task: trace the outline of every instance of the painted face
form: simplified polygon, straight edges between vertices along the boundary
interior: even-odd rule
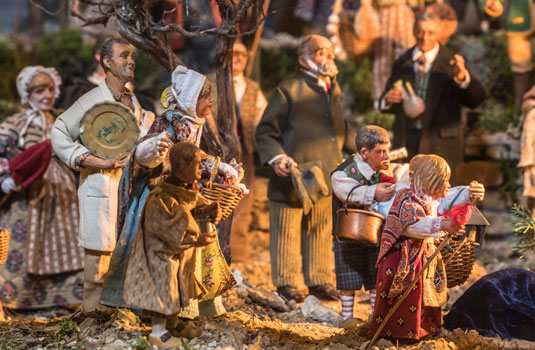
[[[451,171],[449,171],[446,176],[446,178],[443,185],[441,189],[437,190],[435,193],[431,194],[431,197],[434,199],[444,198],[446,195],[449,188],[451,188],[451,186],[449,182],[451,175]]]
[[[107,75],[109,73],[126,82],[130,81],[134,78],[135,66],[135,59],[136,55],[131,46],[127,44],[115,43],[112,48],[113,52],[113,56],[111,58],[106,56],[105,59],[105,63],[108,67]]]
[[[425,20],[419,22],[415,30],[415,35],[418,47],[422,52],[426,52],[433,49],[437,45],[439,41],[439,22],[434,20]]]
[[[389,166],[390,162],[389,157],[389,152],[391,147],[391,143],[389,142],[385,144],[378,144],[371,150],[364,148],[360,149],[360,153],[364,161],[367,162],[374,171],[383,170],[387,170]]]
[[[306,68],[320,75],[331,77],[335,77],[338,73],[338,69],[334,60],[335,56],[334,52],[334,48],[331,42],[326,38],[322,37],[319,37],[312,39],[308,46],[307,54],[303,58],[306,64]]]
[[[55,101],[54,94],[54,85],[53,81],[48,74],[42,73],[38,73],[32,80],[29,85],[29,89],[30,93],[29,97],[29,101],[31,105],[41,111],[47,111],[51,109]]]
[[[196,106],[196,111],[197,117],[202,118],[204,118],[209,115],[210,112],[213,104],[213,95],[211,91],[211,85],[207,85],[209,86],[207,90],[208,91],[201,91],[200,97],[198,98]]]
[[[248,52],[245,46],[241,43],[235,43],[233,47],[233,75],[239,75],[243,73],[246,67],[248,56]]]
[[[197,152],[195,158],[191,162],[187,163],[184,161],[181,162],[181,167],[175,171],[175,175],[183,182],[187,184],[192,183],[197,180],[201,179],[202,171],[201,155],[200,152]]]

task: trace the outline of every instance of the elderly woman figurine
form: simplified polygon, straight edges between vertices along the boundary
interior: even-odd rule
[[[120,187],[120,208],[118,228],[121,233],[120,237],[111,259],[109,274],[106,279],[101,301],[105,305],[117,307],[123,307],[130,306],[123,300],[125,275],[134,242],[138,231],[141,213],[148,197],[150,190],[170,174],[169,148],[173,145],[180,142],[186,142],[199,145],[205,118],[209,113],[212,105],[211,86],[204,76],[192,70],[180,66],[175,69],[172,75],[172,85],[162,93],[162,103],[168,110],[156,118],[146,136],[140,141],[132,158],[125,169]],[[216,158],[201,152],[203,177],[209,176],[217,165],[220,178],[227,178],[234,182],[239,182],[238,170],[223,162],[218,162]],[[198,301],[194,299],[189,303],[189,307],[180,316],[186,318],[195,318],[199,313]],[[209,302],[210,315],[217,315],[225,312],[222,304],[217,297],[215,303]]]
[[[59,114],[52,106],[59,95],[60,78],[54,68],[47,68],[40,66],[30,66],[23,69],[17,77],[17,86],[23,108],[23,112],[7,117],[0,127],[0,187],[5,200],[0,208],[0,220],[1,226],[11,231],[11,237],[7,262],[0,267],[0,299],[6,308],[26,309],[64,306],[81,303],[83,286],[83,266],[84,256],[83,249],[78,246],[79,232],[79,213],[74,174],[61,163],[51,152],[50,137],[50,130],[55,119]],[[30,175],[21,183],[21,173]],[[36,172],[43,173],[40,177],[35,176]]]

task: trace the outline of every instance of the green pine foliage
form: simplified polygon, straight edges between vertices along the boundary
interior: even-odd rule
[[[515,204],[512,208],[511,212],[516,218],[513,223],[515,227],[514,231],[515,235],[516,243],[513,248],[522,254],[524,254],[531,251],[533,253],[535,250],[535,221],[530,212],[524,208],[519,206]]]

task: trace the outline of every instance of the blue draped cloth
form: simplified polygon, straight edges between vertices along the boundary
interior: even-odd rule
[[[110,261],[110,265],[108,273],[105,280],[101,297],[101,303],[111,307],[128,307],[123,298],[124,285],[129,259],[137,234],[141,215],[150,191],[148,179],[150,174],[147,173],[140,179],[132,184],[132,190],[130,194],[124,193],[119,197],[126,209],[121,231],[120,235]],[[120,189],[129,188],[129,170],[131,159],[123,173]]]
[[[473,284],[453,305],[449,314],[444,317],[444,328],[451,330],[458,328],[466,330],[474,329],[482,335],[492,337],[498,335],[503,338],[514,338],[535,341],[535,272],[514,268],[510,268],[486,275]]]

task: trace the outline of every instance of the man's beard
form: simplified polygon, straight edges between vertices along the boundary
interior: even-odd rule
[[[334,77],[338,74],[338,69],[334,61],[332,60],[327,60],[324,64],[320,66],[316,64],[313,60],[307,57],[303,57],[307,65],[309,70],[315,73],[323,76]]]

